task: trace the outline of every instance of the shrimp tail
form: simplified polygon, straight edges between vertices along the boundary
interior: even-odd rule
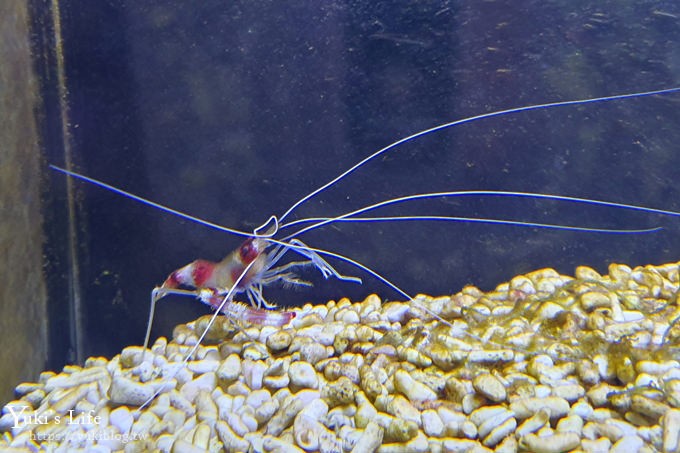
[[[296,313],[291,311],[284,311],[260,309],[252,307],[246,304],[239,302],[232,301],[224,305],[221,313],[238,322],[244,322],[248,324],[279,327],[287,324],[296,317]]]

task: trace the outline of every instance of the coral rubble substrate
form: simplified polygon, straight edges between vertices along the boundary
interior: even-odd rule
[[[180,364],[207,324],[208,316],[175,329],[172,342],[160,337],[149,351],[129,346],[113,359],[89,358],[84,367],[68,366],[59,374],[44,371],[37,382],[17,385],[16,400],[5,405],[0,421],[2,451],[151,451],[192,452],[196,451],[449,452],[680,451],[680,348],[679,263],[635,268],[612,264],[606,277],[587,267],[578,267],[573,278],[545,269],[516,277],[487,294],[472,286],[451,297],[417,297],[415,301],[382,303],[376,295],[356,304],[346,300],[296,309],[297,317],[284,328],[253,326],[236,327],[221,316],[211,329],[206,343],[186,365]],[[159,388],[163,390],[147,408],[136,410]]]

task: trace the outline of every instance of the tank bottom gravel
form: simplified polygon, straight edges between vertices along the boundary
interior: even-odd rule
[[[207,316],[175,329],[172,342],[160,337],[146,354],[140,347],[128,347],[113,359],[89,358],[83,367],[67,366],[61,373],[43,372],[37,382],[17,385],[16,399],[5,406],[0,419],[1,451],[48,451],[129,452],[270,451],[373,452],[590,452],[680,452],[680,308],[678,303],[679,263],[635,268],[612,264],[606,277],[587,267],[578,267],[573,278],[547,268],[514,278],[488,293],[470,286],[450,297],[417,296],[417,303],[383,302],[375,295],[357,304],[346,300],[296,309],[297,317],[285,328],[235,326],[221,316],[210,330],[207,341],[187,365],[180,365],[211,317]],[[160,388],[160,394],[143,410],[137,409]],[[422,306],[447,320],[447,324],[423,310]]]

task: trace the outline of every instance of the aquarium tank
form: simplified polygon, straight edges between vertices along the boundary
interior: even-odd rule
[[[334,269],[351,279],[325,278],[314,265],[293,267],[294,278],[310,284],[268,283],[263,291],[267,301],[284,309],[377,295],[379,301],[402,301],[417,294],[451,296],[470,284],[486,292],[518,275],[546,267],[571,276],[578,265],[606,274],[611,262],[636,266],[677,261],[680,244],[680,153],[680,95],[674,93],[514,111],[436,130],[395,146],[298,205],[294,204],[380,149],[421,131],[458,120],[516,108],[673,88],[680,84],[680,7],[673,1],[505,1],[412,1],[188,2],[144,1],[71,2],[31,0],[3,6],[0,74],[4,109],[2,178],[4,311],[7,327],[4,367],[15,367],[4,400],[20,380],[35,380],[42,369],[60,370],[66,364],[83,365],[89,356],[111,358],[127,346],[143,344],[152,292],[174,271],[197,259],[217,261],[238,250],[245,238],[214,226],[251,233],[296,205],[284,221],[333,218],[383,201],[423,193],[490,191],[520,192],[600,200],[672,211],[660,213],[544,198],[458,194],[392,204],[362,214],[378,221],[334,221],[297,237],[306,245],[346,257],[323,256]],[[212,312],[191,296],[169,296],[158,301],[150,338],[172,337],[174,327]],[[75,172],[127,193],[72,177],[50,166]],[[608,230],[659,230],[622,233],[545,227],[541,225]],[[307,259],[293,250],[288,252],[281,263]],[[291,227],[275,232],[284,241]]]

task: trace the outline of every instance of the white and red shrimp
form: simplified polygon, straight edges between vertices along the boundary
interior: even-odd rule
[[[152,291],[151,308],[144,345],[145,350],[148,345],[156,301],[169,294],[195,295],[199,300],[237,322],[262,325],[283,326],[296,316],[292,311],[279,311],[271,310],[274,306],[266,302],[261,293],[261,285],[277,280],[300,284],[305,284],[296,279],[289,273],[269,266],[271,260],[266,252],[267,244],[263,238],[247,238],[239,247],[219,262],[198,259],[172,272],[163,283]],[[226,298],[232,288],[234,294],[245,292],[251,301],[252,307],[232,300],[233,296]],[[263,305],[270,310],[262,309]]]

